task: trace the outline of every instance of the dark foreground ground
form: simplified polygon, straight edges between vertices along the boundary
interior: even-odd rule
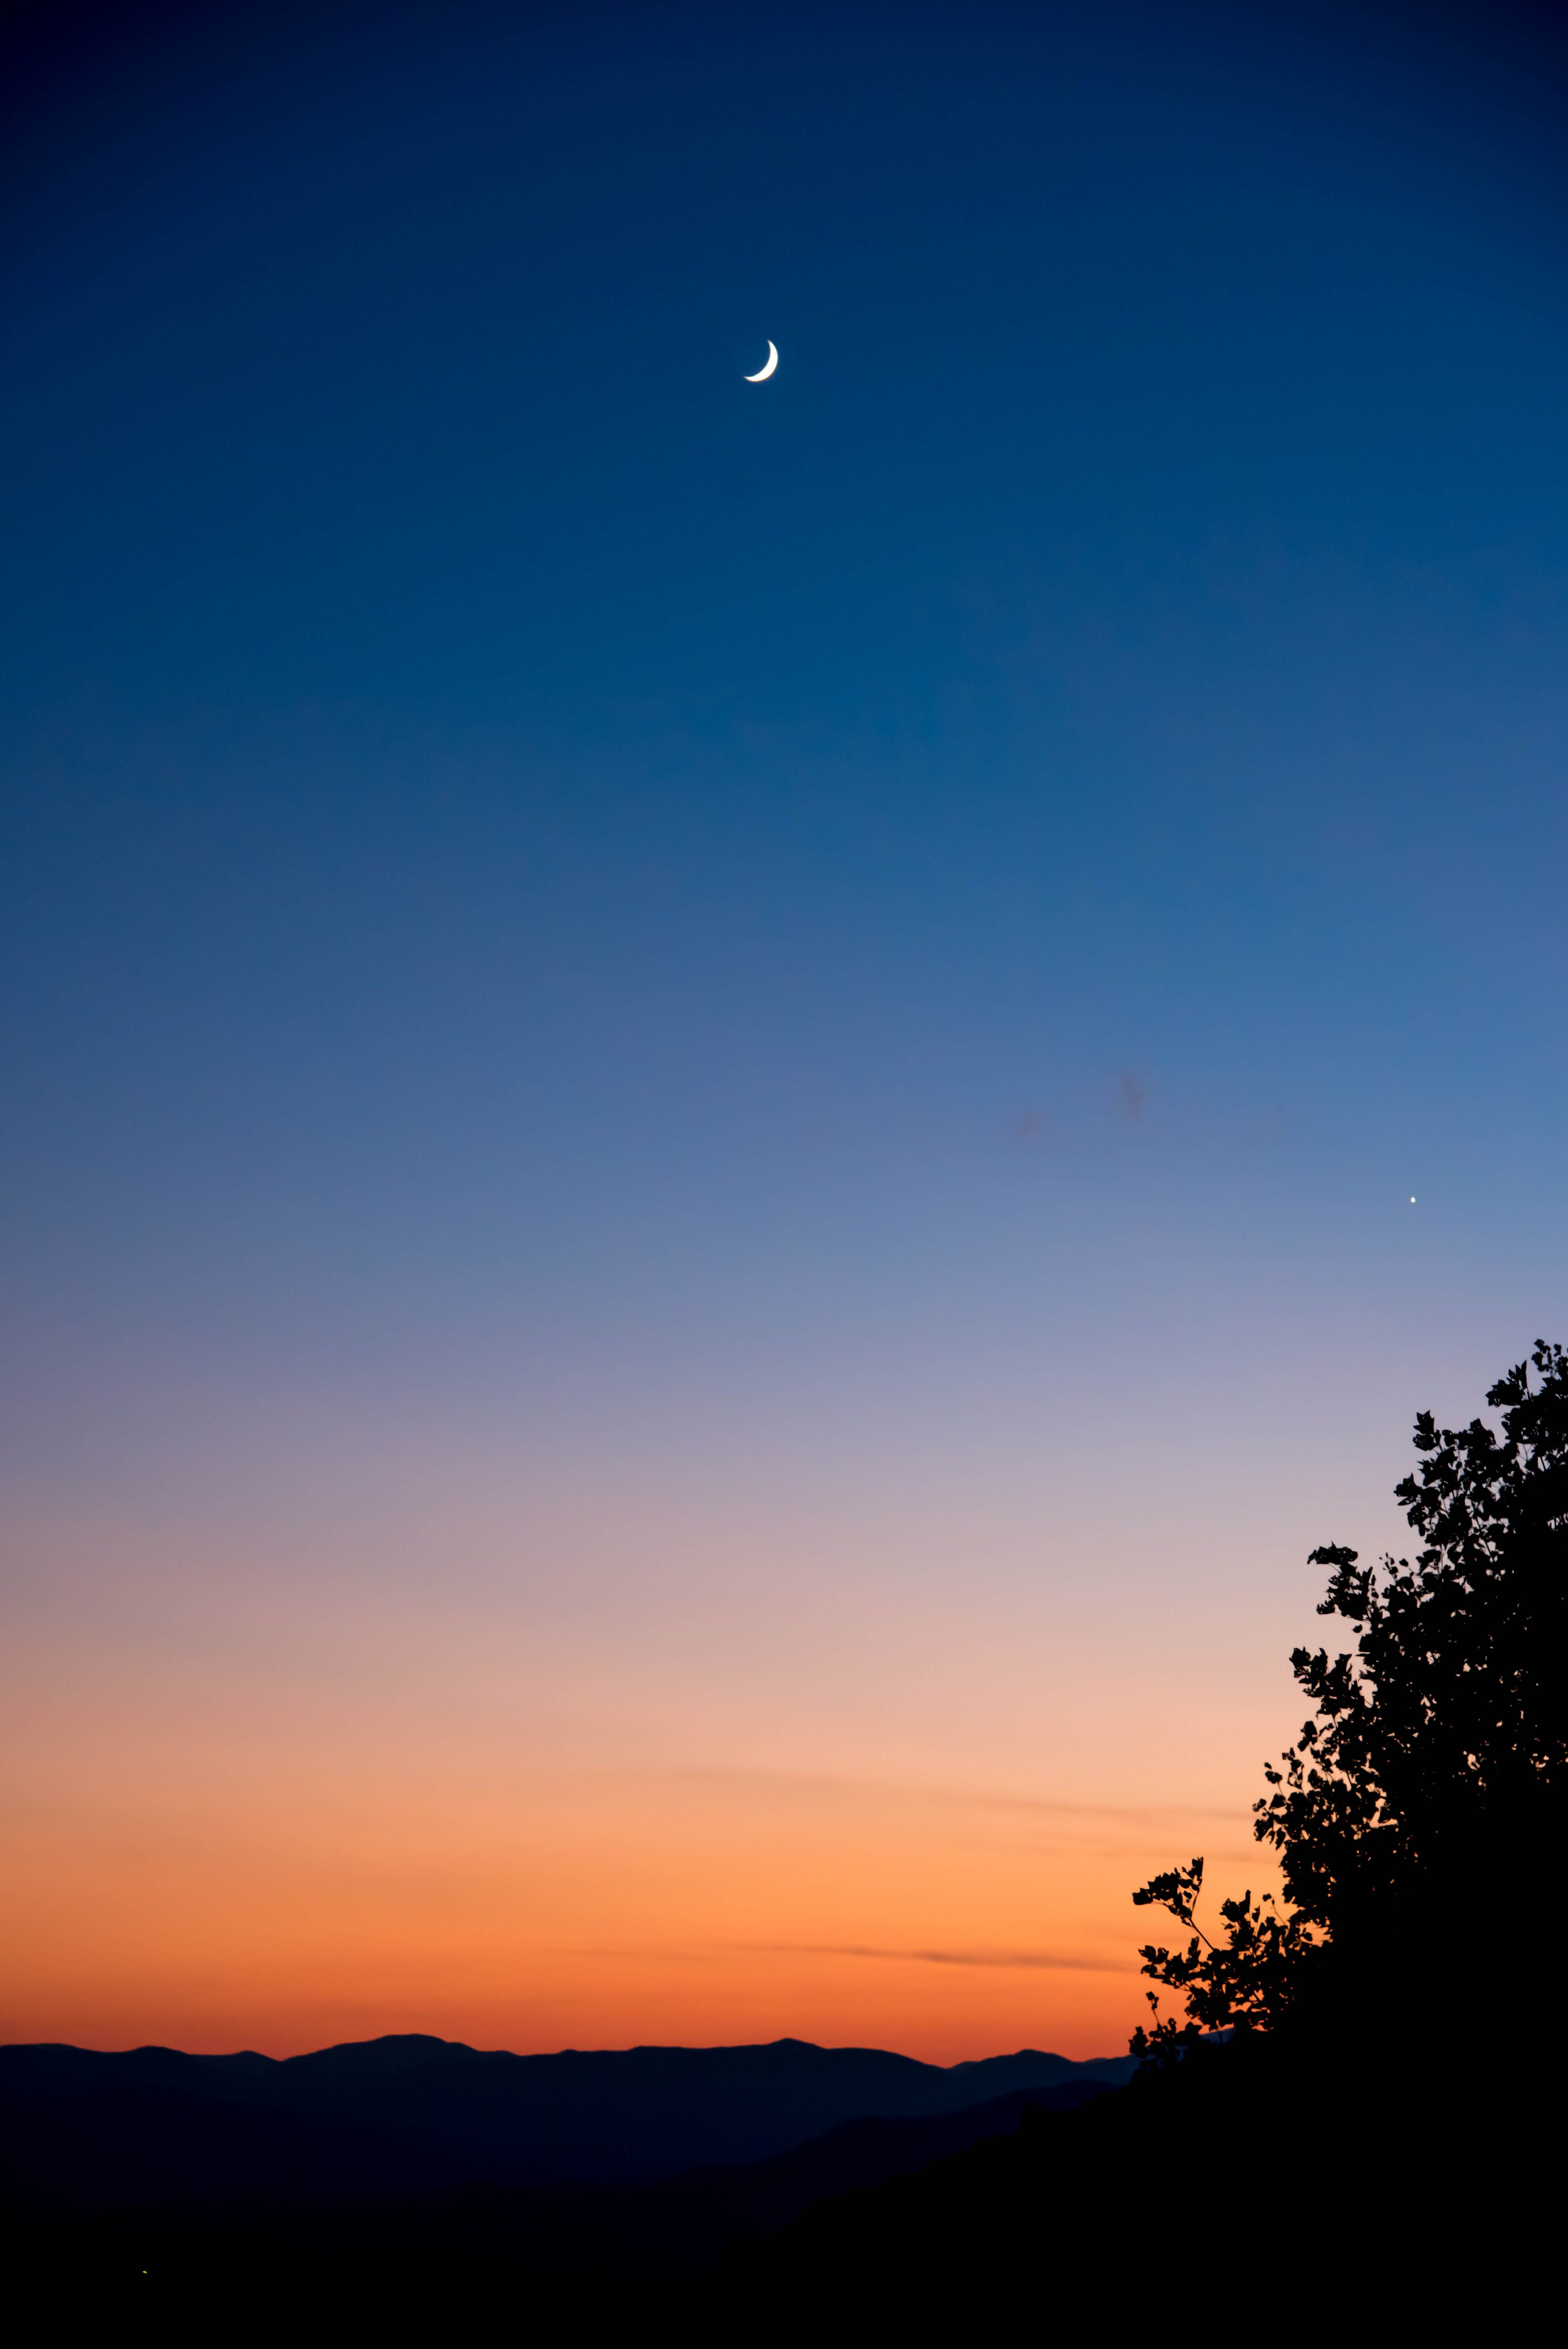
[[[1006,2097],[975,2114],[855,2124],[783,2158],[639,2189],[537,2193],[486,2189],[317,2209],[275,2202],[160,2203],[97,2214],[14,2193],[4,2245],[8,2301],[26,2343],[119,2338],[165,2342],[862,2341],[1080,2336],[1115,2340],[1534,2338],[1559,2293],[1563,2228],[1556,2098],[1505,2056],[1468,2053],[1441,2064],[1258,2044],[1197,2052],[1180,2070],[1093,2096]]]

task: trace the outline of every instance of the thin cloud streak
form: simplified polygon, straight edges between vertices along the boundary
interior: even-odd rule
[[[1186,1820],[1222,1820],[1233,1824],[1247,1814],[1245,1806],[1205,1805],[1110,1805],[1068,1801],[908,1781],[904,1782],[765,1767],[711,1765],[669,1772],[669,1777],[693,1784],[773,1786],[818,1793],[1016,1812],[1065,1818],[1109,1819],[1134,1823]]]
[[[1049,1951],[970,1951],[925,1949],[892,1949],[861,1945],[771,1943],[742,1945],[756,1953],[862,1959],[953,1967],[1039,1970],[1116,1973],[1134,1971],[1134,1968],[1100,1960]]]

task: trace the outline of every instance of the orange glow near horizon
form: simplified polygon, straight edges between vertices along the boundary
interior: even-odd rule
[[[10,1651],[7,1872],[13,1922],[0,2034],[9,2039],[292,2053],[346,2039],[415,2030],[522,2052],[643,2043],[731,2044],[784,2037],[888,2046],[945,2063],[1035,2044],[1078,2057],[1119,2052],[1145,2006],[1135,1951],[1150,1923],[1129,1896],[1152,1870],[1204,1851],[1217,1892],[1269,1878],[1248,1831],[1256,1762],[1289,1723],[1223,1652],[1203,1659],[1152,1603],[1139,1631],[1108,1566],[1096,1610],[1051,1591],[908,1592],[895,1608],[872,1566],[799,1568],[792,1536],[743,1583],[727,1568],[744,1534],[720,1526],[711,1557],[670,1569],[652,1506],[630,1533],[617,1512],[605,1543],[659,1569],[592,1581],[575,1616],[528,1594],[516,1565],[431,1592],[388,1573],[374,1592],[343,1566],[257,1575],[252,1558],[200,1548],[201,1572],[100,1523],[57,1564],[53,1605]],[[461,1538],[470,1567],[496,1539],[471,1526]]]
[[[220,1772],[157,1815],[124,1792],[96,1821],[55,1819],[32,1838],[21,1891],[26,1946],[10,1975],[5,2035],[103,2045],[156,2043],[288,2054],[339,2040],[412,2029],[521,2051],[641,2043],[725,2044],[797,2036],[827,2044],[890,2045],[944,2063],[1035,2044],[1074,2055],[1118,2052],[1143,2007],[1130,1889],[1154,1868],[1195,1847],[1241,1857],[1243,1820],[1066,1806],[1023,1799],[740,1774],[516,1784],[459,1802],[456,1787],[377,1804],[353,1777],[328,1791],[303,1777],[280,1811],[259,1798],[248,1815]]]

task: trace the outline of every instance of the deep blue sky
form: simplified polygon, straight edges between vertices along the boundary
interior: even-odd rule
[[[1321,1216],[1357,1251],[1408,1248],[1408,1192],[1444,1248],[1481,1218],[1505,1252],[1551,1230],[1562,1120],[1564,181],[1550,112],[1522,70],[1552,49],[1389,17],[1352,28],[1246,11],[559,11],[453,9],[294,29],[155,19],[98,74],[36,71],[5,225],[7,1191],[27,1236],[11,1290],[25,1319],[80,1276],[80,1311],[203,1321],[206,1298],[277,1320],[332,1282],[352,1317],[386,1311],[385,1279],[497,1290],[599,1252],[686,1246],[861,1253],[860,1185],[909,1204],[908,1157],[963,1160],[1028,1117],[1067,1131],[1128,1071],[1176,1161],[1251,1229]],[[785,354],[774,384],[742,385],[771,334]]]
[[[17,1587],[44,1619],[119,1619],[152,1568],[192,1589],[242,1528],[250,1593],[388,1568],[401,1502],[427,1528],[397,1568],[412,1588],[499,1573],[496,1528],[438,1538],[438,1493],[550,1489],[527,1604],[557,1614],[589,1548],[595,1609],[684,1636],[758,1541],[777,1602],[874,1570],[884,1624],[917,1587],[980,1628],[963,1664],[944,1629],[909,1685],[958,1676],[952,1721],[986,1722],[988,1673],[1082,1634],[1084,1688],[1149,1687],[1173,1624],[1212,1665],[1214,1739],[1242,1653],[1284,1689],[1280,1651],[1310,1622],[1309,1542],[1377,1536],[1415,1407],[1460,1411],[1538,1334],[1568,1333],[1563,1225],[1568,905],[1568,206],[1563,45],[1529,11],[1109,7],[484,9],[36,11],[13,46],[0,254],[2,1139],[0,1254]],[[898,1704],[870,1640],[835,1696],[781,1682],[779,1723]],[[1018,1693],[1016,1768],[1057,1782],[1088,1744],[1035,1752]],[[713,1686],[765,1670],[738,1615]],[[707,1545],[701,1607],[669,1564]]]

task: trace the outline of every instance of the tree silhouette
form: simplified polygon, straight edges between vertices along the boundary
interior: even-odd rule
[[[1255,1805],[1254,1834],[1281,1855],[1286,1909],[1247,1893],[1220,1905],[1221,1938],[1210,1938],[1194,1915],[1204,1872],[1201,1857],[1157,1877],[1133,1895],[1136,1905],[1162,1905],[1190,1933],[1185,1949],[1142,1948],[1143,1971],[1183,1999],[1187,2022],[1155,2016],[1132,2044],[1148,2059],[1171,2060],[1204,2028],[1276,2029],[1307,2005],[1358,2013],[1436,1969],[1484,1998],[1552,1927],[1526,1889],[1550,1862],[1544,1890],[1552,1898],[1563,1825],[1568,1716],[1563,1681],[1568,1611],[1568,1350],[1543,1341],[1488,1391],[1501,1434],[1478,1417],[1464,1430],[1439,1429],[1429,1412],[1416,1419],[1417,1471],[1395,1489],[1424,1546],[1416,1557],[1360,1568],[1355,1549],[1329,1544],[1310,1553],[1331,1575],[1319,1611],[1356,1626],[1355,1653],[1296,1649],[1291,1667],[1316,1710],[1266,1779],[1273,1791]],[[1491,1885],[1505,1906],[1491,1933],[1474,1924],[1478,1893]]]

